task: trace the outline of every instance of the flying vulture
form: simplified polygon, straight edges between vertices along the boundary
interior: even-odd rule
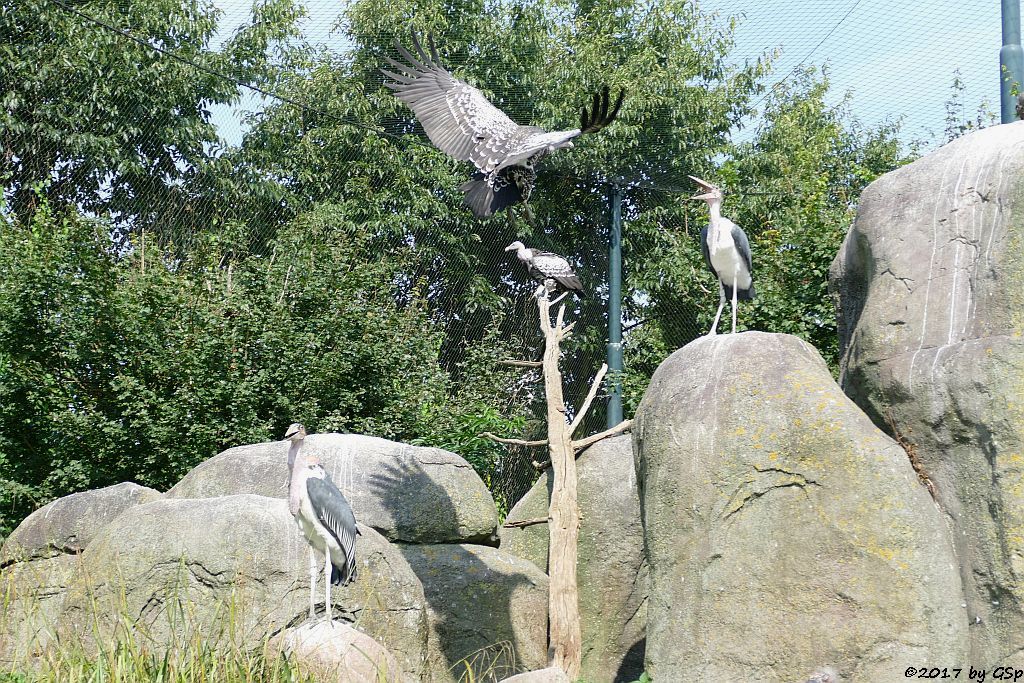
[[[528,212],[528,201],[536,180],[536,166],[543,157],[559,148],[571,148],[573,139],[584,134],[597,132],[615,120],[626,92],[621,90],[612,104],[608,86],[594,95],[590,110],[582,108],[579,129],[549,132],[539,127],[518,125],[486,99],[478,89],[454,77],[441,63],[432,36],[428,34],[429,56],[412,31],[413,53],[396,41],[396,48],[407,64],[385,57],[394,70],[381,69],[382,73],[394,82],[384,82],[414,112],[433,144],[453,158],[473,163],[476,168],[471,180],[459,186],[466,203],[480,219],[522,201]]]
[[[515,241],[506,247],[504,251],[515,251],[518,258],[527,265],[529,275],[540,284],[535,292],[535,296],[540,296],[545,290],[552,291],[559,287],[572,292],[577,296],[582,298],[583,294],[582,284],[566,259],[556,254],[526,247],[521,241]]]

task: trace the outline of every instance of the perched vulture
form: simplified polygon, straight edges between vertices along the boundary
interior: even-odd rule
[[[413,53],[396,41],[396,48],[407,64],[385,57],[394,70],[381,69],[382,73],[394,82],[384,82],[399,99],[412,109],[433,144],[453,158],[473,163],[476,168],[471,180],[460,186],[466,203],[477,217],[484,218],[519,202],[528,202],[536,180],[536,166],[543,157],[559,148],[571,148],[573,139],[584,134],[597,132],[614,121],[622,104],[625,92],[621,90],[612,105],[608,86],[594,95],[590,110],[583,107],[579,129],[549,132],[539,127],[518,125],[486,99],[478,89],[456,78],[441,64],[432,35],[428,35],[429,56],[412,32]]]
[[[504,251],[515,251],[518,258],[527,265],[529,275],[540,284],[534,295],[538,296],[546,290],[552,290],[559,287],[572,292],[579,297],[583,297],[583,288],[581,282],[574,272],[566,259],[556,254],[526,247],[521,241],[515,241],[506,247]]]

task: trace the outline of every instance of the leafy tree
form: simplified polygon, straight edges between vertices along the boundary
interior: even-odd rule
[[[319,431],[350,431],[409,441],[471,422],[482,395],[491,399],[504,389],[504,375],[484,367],[464,402],[436,361],[441,337],[419,297],[400,305],[392,294],[396,263],[372,258],[364,249],[369,242],[362,227],[340,220],[334,207],[323,205],[284,227],[267,255],[238,258],[225,267],[232,245],[211,237],[196,250],[187,269],[171,266],[160,250],[136,248],[127,258],[111,251],[106,225],[72,216],[56,217],[42,203],[30,225],[9,224],[0,234],[0,530],[7,531],[28,511],[54,496],[129,479],[165,490],[190,468],[228,446],[279,438],[288,422],[299,419]],[[483,453],[477,463],[484,471],[488,465]]]
[[[239,93],[234,79],[244,82],[266,77],[271,69],[267,48],[292,37],[299,12],[289,0],[266,0],[255,5],[251,24],[239,31],[222,52],[210,49],[219,12],[203,0],[88,0],[64,3],[47,0],[0,0],[0,81],[6,85],[0,100],[0,143],[3,161],[0,173],[8,206],[23,220],[28,220],[43,197],[54,211],[75,206],[96,214],[113,214],[124,232],[144,225],[167,241],[196,230],[194,197],[183,187],[210,158],[220,141],[210,117],[210,105],[236,102]],[[144,37],[145,45],[132,40],[118,31]]]

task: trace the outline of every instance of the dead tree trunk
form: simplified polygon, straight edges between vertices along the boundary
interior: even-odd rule
[[[549,460],[533,464],[541,471],[550,466],[553,471],[553,486],[547,519],[534,519],[505,526],[524,526],[547,522],[549,526],[549,665],[561,668],[572,681],[577,679],[581,668],[582,652],[581,623],[578,601],[577,567],[580,514],[578,506],[576,456],[579,451],[596,442],[627,430],[632,425],[629,420],[598,434],[575,441],[571,438],[578,429],[597,394],[607,370],[606,364],[596,374],[587,396],[571,423],[567,422],[559,364],[560,342],[569,336],[574,324],[564,325],[564,305],[559,307],[553,326],[549,309],[563,297],[549,303],[547,296],[539,296],[538,303],[540,325],[546,343],[542,362],[506,360],[505,364],[527,367],[542,366],[546,393],[548,436],[546,440],[526,441],[521,439],[503,438],[487,432],[480,435],[498,442],[513,445],[537,447],[548,446]]]
[[[544,295],[537,298],[541,327],[545,340],[545,349],[542,363],[546,393],[549,455],[554,477],[549,512],[549,655],[552,665],[561,668],[572,681],[578,677],[581,668],[582,650],[577,580],[577,552],[580,518],[577,496],[577,472],[570,426],[567,422],[559,363],[560,343],[570,332],[572,325],[563,326],[564,305],[559,308],[555,325],[551,325],[549,301]]]

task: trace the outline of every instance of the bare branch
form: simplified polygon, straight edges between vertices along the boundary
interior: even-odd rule
[[[545,518],[540,518],[530,519],[512,522],[507,522],[502,526],[505,528],[523,528],[529,526],[540,524],[545,524],[549,522],[549,520],[546,516]]]
[[[574,450],[578,451],[582,450],[595,443],[604,439],[626,431],[632,427],[632,420],[625,420],[617,425],[604,431],[574,442],[573,445]]]
[[[584,418],[590,407],[601,385],[603,379],[608,369],[608,365],[604,362],[596,375],[584,402],[571,423],[569,429],[570,436],[574,433],[582,423]]]
[[[551,306],[557,304],[569,294],[569,291],[566,291],[551,302]]]
[[[521,360],[510,360],[499,360],[498,363],[504,365],[532,368],[538,367],[542,367],[543,363],[541,361]]]
[[[557,314],[555,327],[557,331],[563,328],[564,315],[565,311],[565,304],[560,305]]]
[[[573,329],[575,325],[576,321],[573,321],[558,330],[559,339],[563,339],[568,337]]]
[[[577,458],[581,451],[597,442],[628,430],[632,425],[632,420],[625,420],[614,427],[581,440],[571,442]],[[542,462],[534,460],[531,464],[538,471],[542,472],[551,466],[551,461],[547,460]]]
[[[484,432],[478,435],[499,443],[529,447],[536,447],[547,446],[548,442],[547,440],[540,440],[530,441],[519,439],[515,439],[499,437],[489,432]]]
[[[292,270],[292,265],[289,265],[287,270],[279,297],[277,303],[281,304],[285,296],[287,290],[289,278],[291,274]]]

